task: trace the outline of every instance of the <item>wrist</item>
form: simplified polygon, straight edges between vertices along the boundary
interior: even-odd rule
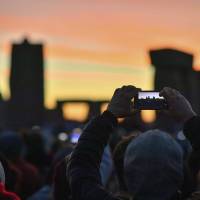
[[[111,115],[115,118],[117,118],[113,111],[109,110],[104,111],[108,113]]]
[[[108,106],[106,110],[106,112],[108,112],[114,116],[115,118],[119,118],[118,117],[116,113],[112,108],[112,106]]]
[[[111,111],[107,110],[102,113],[102,117],[110,121],[113,127],[116,127],[118,123],[117,118],[114,114],[113,116],[113,113]]]
[[[115,113],[111,110],[109,108],[105,110],[104,113],[106,113],[112,117],[113,118],[117,119],[117,117]]]

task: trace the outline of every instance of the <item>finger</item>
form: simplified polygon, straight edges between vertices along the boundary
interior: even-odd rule
[[[180,92],[178,90],[174,89],[173,88],[171,92],[173,96],[179,96],[180,94]]]
[[[121,89],[128,88],[136,88],[134,89],[138,88],[132,85],[125,85],[121,87]]]
[[[120,89],[124,92],[130,90],[136,90],[137,88],[136,87],[131,85],[126,85],[128,86],[124,86]]]
[[[130,87],[137,88],[133,85],[124,85],[120,88],[125,88]]]
[[[159,95],[165,97],[166,97],[168,93],[168,89],[169,88],[165,87],[160,91]]]
[[[138,92],[142,90],[139,88],[137,88],[133,86],[129,85],[130,86],[124,86],[122,87],[122,91],[123,95],[130,99],[131,99],[136,96],[137,96]]]
[[[163,96],[168,96],[172,94],[172,88],[166,87],[165,87],[161,90],[160,95]]]
[[[174,100],[174,97],[177,97],[178,93],[179,92],[174,89],[167,87],[163,88],[164,89],[160,92],[160,96],[162,96],[166,99],[168,103]]]
[[[120,92],[121,88],[117,88],[114,92],[114,96],[115,95]]]

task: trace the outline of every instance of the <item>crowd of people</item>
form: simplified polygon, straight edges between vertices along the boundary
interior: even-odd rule
[[[61,141],[57,141],[54,137],[52,145],[47,148],[44,134],[39,127],[34,127],[30,130],[21,130],[17,132],[3,131],[0,135],[0,200],[102,200],[200,200],[200,133],[200,118],[194,111],[191,105],[183,95],[179,91],[167,87],[160,91],[160,95],[164,97],[168,105],[168,109],[159,112],[172,121],[168,121],[167,127],[170,126],[170,122],[176,122],[179,131],[173,131],[177,129],[160,127],[156,129],[148,127],[146,130],[134,127],[128,131],[120,129],[118,118],[126,118],[136,115],[139,111],[135,109],[132,101],[137,95],[140,89],[133,86],[124,86],[115,90],[106,110],[100,115],[94,118],[85,126],[77,144],[72,144],[69,140]]]

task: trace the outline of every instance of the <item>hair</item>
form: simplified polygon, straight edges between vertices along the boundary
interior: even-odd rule
[[[126,150],[127,147],[132,140],[136,137],[135,135],[131,135],[131,136],[126,137],[121,140],[116,146],[113,153],[113,158],[114,164],[116,171],[117,176],[119,185],[119,189],[122,191],[127,191],[127,188],[124,177],[124,158]]]

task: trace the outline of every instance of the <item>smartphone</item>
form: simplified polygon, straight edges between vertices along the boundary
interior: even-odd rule
[[[159,95],[159,92],[155,91],[140,91],[142,92],[138,92],[138,94],[136,98],[134,100],[134,107],[135,109],[144,110],[160,110],[167,109],[168,107],[167,102],[165,98]]]

